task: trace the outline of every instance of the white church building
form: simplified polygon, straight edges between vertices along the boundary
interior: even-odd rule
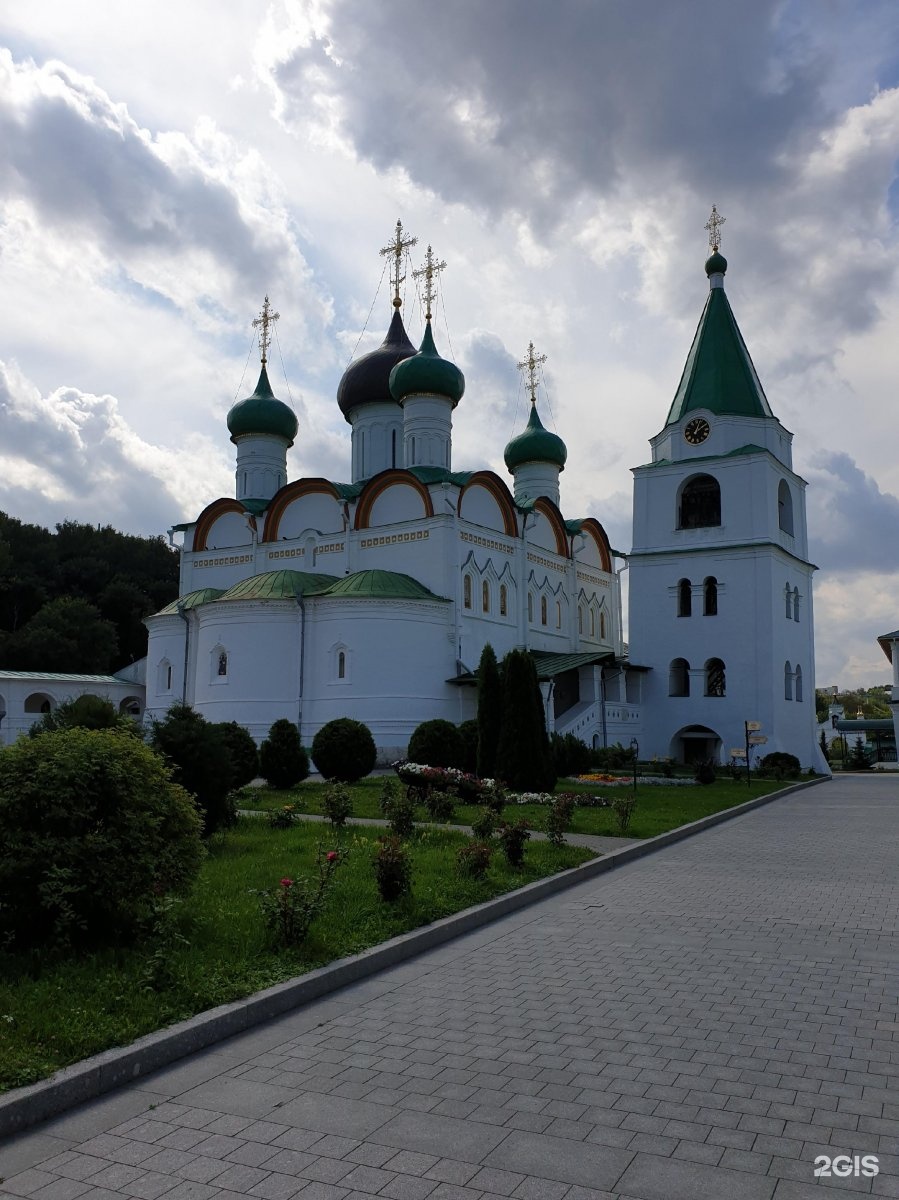
[[[599,745],[639,741],[640,757],[726,760],[744,741],[745,721],[759,722],[768,750],[785,750],[823,770],[815,738],[812,566],[807,557],[804,481],[791,470],[791,435],[773,415],[729,306],[713,213],[713,252],[705,266],[711,288],[681,382],[648,464],[635,469],[633,550],[614,552],[597,515],[566,514],[560,483],[568,450],[538,416],[539,357],[531,344],[524,363],[531,410],[525,429],[504,448],[510,483],[491,471],[453,464],[452,423],[464,418],[464,376],[435,346],[430,317],[436,271],[430,249],[423,274],[427,321],[420,349],[411,344],[401,318],[401,265],[408,242],[398,222],[393,255],[394,313],[382,345],[351,363],[338,386],[337,403],[352,430],[349,482],[316,477],[287,481],[287,452],[299,433],[295,413],[272,393],[265,362],[273,317],[266,302],[259,320],[262,369],[254,393],[231,408],[226,421],[236,453],[235,494],[212,501],[194,521],[173,528],[181,538],[180,598],[148,619],[146,713],[157,717],[182,699],[212,721],[237,720],[260,740],[278,717],[296,722],[306,746],[326,721],[348,715],[369,725],[383,759],[403,754],[413,728],[430,717],[460,722],[476,715],[476,665],[488,641],[499,658],[516,646],[534,654],[550,729]],[[629,566],[629,647],[624,642],[619,571]]]

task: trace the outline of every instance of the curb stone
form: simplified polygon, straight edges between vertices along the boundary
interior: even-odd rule
[[[126,1046],[107,1050],[57,1072],[50,1078],[0,1096],[0,1138],[8,1138],[40,1122],[143,1077],[186,1056],[242,1032],[318,998],[394,965],[508,914],[762,806],[831,779],[826,775],[764,795],[592,860],[397,937],[379,945],[231,1003],[205,1011],[175,1025],[147,1035]]]

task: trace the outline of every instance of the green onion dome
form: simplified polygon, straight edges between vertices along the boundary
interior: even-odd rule
[[[433,338],[430,321],[428,320],[420,349],[417,354],[397,364],[391,372],[389,381],[391,394],[398,404],[411,395],[436,395],[449,398],[455,408],[464,393],[465,382],[463,373],[455,364],[442,358],[437,352]]]
[[[545,429],[538,415],[536,405],[532,403],[530,416],[524,431],[509,442],[504,451],[505,463],[510,472],[523,464],[533,462],[547,462],[555,464],[562,470],[567,458],[567,449],[562,439],[557,435]]]
[[[346,420],[350,422],[350,412],[364,405],[378,403],[393,403],[389,385],[391,372],[397,363],[415,354],[415,348],[407,335],[398,309],[396,309],[384,341],[378,348],[362,356],[349,365],[339,383],[337,393],[337,403]]]
[[[715,273],[725,274],[728,264],[726,258],[716,249],[706,261],[705,266],[706,275],[710,276]]]
[[[266,367],[263,363],[257,386],[253,394],[235,404],[228,413],[227,424],[233,442],[240,436],[266,434],[282,438],[292,445],[298,431],[298,421],[292,409],[274,396],[268,379]]]

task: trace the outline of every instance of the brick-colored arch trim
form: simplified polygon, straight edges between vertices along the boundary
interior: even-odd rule
[[[512,537],[517,536],[518,529],[513,498],[507,486],[498,475],[490,471],[479,471],[473,475],[461,490],[459,502],[459,515],[462,516],[462,507],[465,496],[469,489],[478,486],[486,489],[496,501],[502,513],[505,534]]]
[[[609,573],[613,572],[611,549],[608,537],[602,525],[594,518],[586,518],[581,525],[581,532],[588,534],[592,537],[596,544],[598,549],[603,570]]]
[[[566,558],[570,557],[568,536],[563,517],[558,507],[552,501],[545,497],[539,497],[534,504],[534,511],[539,512],[547,518],[553,530],[556,542],[556,553],[560,556]]]
[[[208,536],[216,520],[227,513],[232,513],[244,514],[245,510],[243,505],[236,499],[223,497],[214,501],[205,508],[198,518],[195,528],[192,548],[194,552],[206,550]]]
[[[411,488],[417,492],[422,500],[425,509],[424,517],[432,517],[434,512],[429,490],[411,473],[402,469],[389,468],[375,476],[367,483],[360,494],[355,513],[354,529],[359,530],[369,528],[369,520],[374,503],[381,494],[392,486],[401,484]]]
[[[321,477],[313,477],[292,482],[282,487],[272,500],[267,511],[262,540],[266,542],[278,541],[280,520],[290,504],[307,495],[318,494],[331,495],[338,503],[342,497],[333,483]]]

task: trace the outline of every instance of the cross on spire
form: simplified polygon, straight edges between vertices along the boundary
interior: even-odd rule
[[[391,282],[394,291],[393,306],[397,309],[401,308],[400,285],[405,279],[405,274],[401,272],[404,252],[417,244],[417,237],[408,236],[404,238],[402,222],[398,219],[396,224],[394,240],[380,250],[381,256],[392,256],[394,260],[391,270]]]
[[[718,214],[716,206],[713,204],[711,214],[707,222],[704,227],[708,232],[709,236],[709,246],[711,253],[719,252],[721,241],[721,232],[720,228],[726,219]]]
[[[260,329],[259,340],[262,366],[265,367],[267,360],[267,351],[272,339],[271,327],[281,318],[279,312],[272,312],[268,295],[266,295],[260,315],[251,322],[254,329]]]
[[[431,307],[436,295],[436,277],[447,265],[445,261],[436,262],[430,243],[427,248],[424,266],[413,271],[413,278],[417,279],[423,277],[425,281],[423,295],[426,310],[425,314],[426,320],[430,321],[432,316]]]
[[[537,373],[540,366],[548,360],[546,354],[536,355],[532,340],[529,344],[527,358],[517,364],[519,370],[527,373],[527,386],[529,390],[531,403],[536,406]]]

